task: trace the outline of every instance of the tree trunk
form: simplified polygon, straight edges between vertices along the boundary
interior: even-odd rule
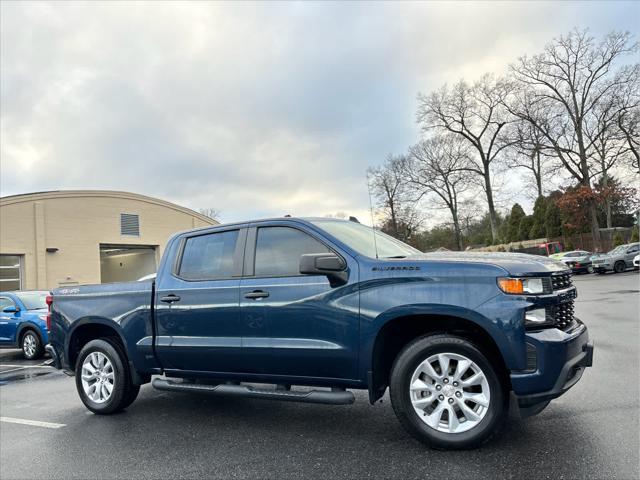
[[[454,229],[455,239],[458,250],[462,251],[463,249],[461,231],[457,212],[455,209],[451,209],[452,216],[454,227]]]
[[[591,219],[591,231],[593,239],[594,251],[600,251],[600,238],[599,225],[597,215],[597,209],[596,204],[592,202],[589,208]]]
[[[540,158],[540,154],[537,150],[536,152],[537,158],[537,168],[534,172],[535,177],[538,196],[536,197],[538,198],[543,196],[542,183],[542,175]]]
[[[488,206],[490,222],[491,229],[492,239],[495,242],[497,238],[498,234],[497,218],[494,203],[491,183],[490,174],[488,170],[488,166],[486,166],[484,176],[485,184],[485,188]]]
[[[389,200],[389,204],[391,216],[392,226],[394,234],[394,237],[399,239],[398,225],[396,215],[394,202]]]
[[[605,199],[606,224],[607,228],[612,228],[612,221],[611,202],[607,191],[607,195]],[[602,184],[606,192],[608,185],[608,176],[605,170],[603,174]],[[603,163],[604,166],[604,162]]]

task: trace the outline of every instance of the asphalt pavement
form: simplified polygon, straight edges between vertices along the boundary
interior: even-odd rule
[[[366,392],[356,392],[356,404],[349,406],[328,406],[163,393],[144,385],[136,402],[123,413],[104,417],[88,413],[76,394],[74,379],[37,362],[24,362],[16,350],[0,352],[0,478],[187,478],[204,477],[227,478],[449,478],[585,478],[636,479],[640,477],[639,297],[640,277],[636,271],[615,275],[581,275],[573,278],[580,291],[575,312],[587,324],[595,344],[594,365],[576,386],[534,418],[509,421],[501,435],[478,450],[460,452],[432,451],[408,436],[396,420],[387,395],[381,404],[369,405]]]

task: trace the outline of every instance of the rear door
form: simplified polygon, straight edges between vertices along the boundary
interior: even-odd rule
[[[244,275],[241,284],[241,314],[245,332],[243,340],[247,361],[252,372],[273,375],[325,378],[356,379],[359,338],[359,312],[358,293],[352,286],[358,279],[357,263],[345,253],[334,251],[344,258],[349,266],[349,280],[347,285],[332,288],[326,276],[299,274],[300,255],[333,251],[330,245],[311,231],[286,224],[258,225],[250,230],[247,240]]]
[[[242,370],[241,338],[242,334],[239,307],[239,293],[246,229],[238,227],[203,233],[196,232],[182,239],[174,266],[158,278],[155,299],[157,322],[156,352],[164,369],[199,372],[236,372]]]

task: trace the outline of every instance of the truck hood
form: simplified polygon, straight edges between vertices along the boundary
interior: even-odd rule
[[[491,265],[502,268],[511,275],[549,274],[554,272],[569,271],[567,265],[559,261],[546,257],[534,255],[517,253],[483,252],[437,252],[412,255],[401,260],[408,261],[432,261],[442,262],[484,264]]]

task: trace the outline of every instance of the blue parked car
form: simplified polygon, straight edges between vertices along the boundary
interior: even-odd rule
[[[0,292],[0,348],[21,348],[25,358],[30,360],[42,357],[45,351],[44,347],[48,342],[48,334],[46,321],[48,310],[45,298],[49,295],[49,291],[22,291],[18,292]]]

